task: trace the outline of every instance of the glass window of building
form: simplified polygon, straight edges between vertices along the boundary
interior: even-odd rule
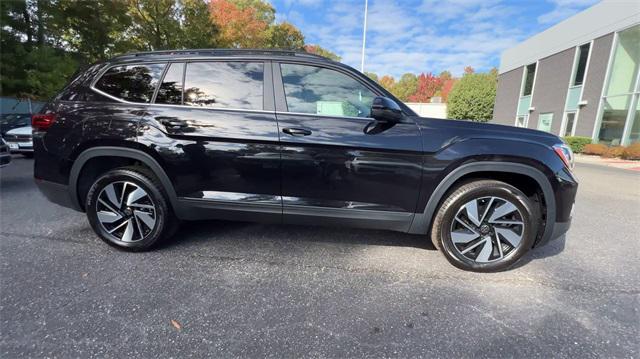
[[[562,136],[572,136],[573,134],[573,130],[575,121],[575,117],[576,113],[574,112],[569,112],[565,114],[566,118],[565,127],[562,132]]]
[[[549,132],[551,132],[551,128],[553,119],[553,113],[543,113],[539,115],[538,122],[538,130]]]
[[[609,69],[609,78],[604,96],[602,100],[602,108],[598,138],[599,142],[611,145],[624,145],[638,141],[637,108],[639,94],[638,73],[640,69],[640,25],[618,32]]]
[[[586,71],[588,56],[589,56],[590,44],[586,44],[578,47],[577,62],[574,77],[572,84],[572,86],[578,86],[583,84]]]
[[[532,94],[534,80],[535,76],[536,69],[536,65],[535,63],[533,64],[527,65],[525,71],[525,76],[523,88],[522,96],[528,96]]]

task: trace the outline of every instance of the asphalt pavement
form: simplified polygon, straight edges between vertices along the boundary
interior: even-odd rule
[[[106,245],[94,235],[84,215],[49,203],[37,190],[32,179],[32,161],[16,156],[12,164],[0,170],[0,357],[117,357],[339,357],[638,357],[640,353],[640,232],[640,173],[596,165],[578,164],[575,172],[581,181],[572,228],[565,237],[531,252],[513,270],[492,274],[476,274],[455,269],[422,237],[391,232],[340,228],[267,225],[218,221],[186,223],[173,240],[152,252],[126,253]]]

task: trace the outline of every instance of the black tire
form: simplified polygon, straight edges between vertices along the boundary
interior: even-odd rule
[[[26,158],[32,158],[34,157],[34,153],[32,152],[24,152],[26,153],[21,153],[23,157],[24,156]]]
[[[464,183],[452,191],[440,206],[434,219],[431,231],[431,239],[434,244],[444,255],[449,262],[460,269],[478,272],[493,272],[507,269],[520,259],[533,245],[537,231],[535,213],[535,206],[526,195],[516,188],[506,183],[494,180],[477,180],[472,182]],[[490,216],[488,212],[499,214],[496,207],[508,203],[512,204],[517,210],[508,213],[514,220],[500,219],[494,219],[493,222],[519,222],[523,225],[505,224],[491,224],[487,220]],[[452,236],[459,235],[460,231],[468,231],[469,238],[475,237],[475,239],[465,242],[454,243]],[[516,245],[512,245],[503,234],[506,228],[520,238]],[[477,206],[475,221],[471,220],[471,216],[467,217],[468,211],[465,206],[472,202]],[[479,260],[480,254],[484,249],[485,245],[491,245],[489,257],[485,260]],[[454,231],[454,227],[463,228]],[[464,255],[465,250],[470,254]],[[480,221],[480,225],[475,224]]]
[[[162,186],[153,173],[144,167],[131,166],[114,169],[98,177],[91,187],[87,195],[85,208],[90,224],[98,236],[109,245],[128,251],[143,251],[148,250],[162,241],[171,237],[178,228],[178,222],[173,212]],[[99,203],[99,197],[108,185],[119,186],[125,182],[129,187],[136,186],[146,192],[144,198],[147,202],[143,205],[155,207],[151,209],[143,209],[154,215],[154,221],[153,228],[144,225],[145,221],[139,221],[134,211],[127,207],[123,198],[127,190],[123,187],[120,201],[123,205],[118,209],[114,203],[109,203],[115,211],[122,215],[123,222],[129,218],[134,234],[137,233],[137,240],[123,242],[124,236],[118,237],[119,230],[110,234],[105,225],[98,218],[98,208],[104,206],[104,196]],[[130,224],[124,224],[125,230]],[[118,223],[114,223],[113,228],[117,227]]]

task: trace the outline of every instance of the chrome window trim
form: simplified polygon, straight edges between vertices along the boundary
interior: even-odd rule
[[[312,117],[333,118],[339,118],[350,119],[361,120],[374,121],[375,119],[368,117],[343,116],[322,115],[322,114],[303,113],[299,112],[279,111],[275,111],[276,115],[288,115],[305,116]]]

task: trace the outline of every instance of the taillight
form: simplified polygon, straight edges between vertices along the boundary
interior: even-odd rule
[[[562,160],[568,169],[573,169],[574,165],[574,157],[573,153],[571,149],[568,145],[564,144],[560,144],[562,145],[557,145],[553,147],[556,153]]]
[[[32,115],[32,128],[35,130],[39,130],[41,131],[46,130],[53,125],[56,119],[55,114],[51,113],[45,114],[36,114]]]

